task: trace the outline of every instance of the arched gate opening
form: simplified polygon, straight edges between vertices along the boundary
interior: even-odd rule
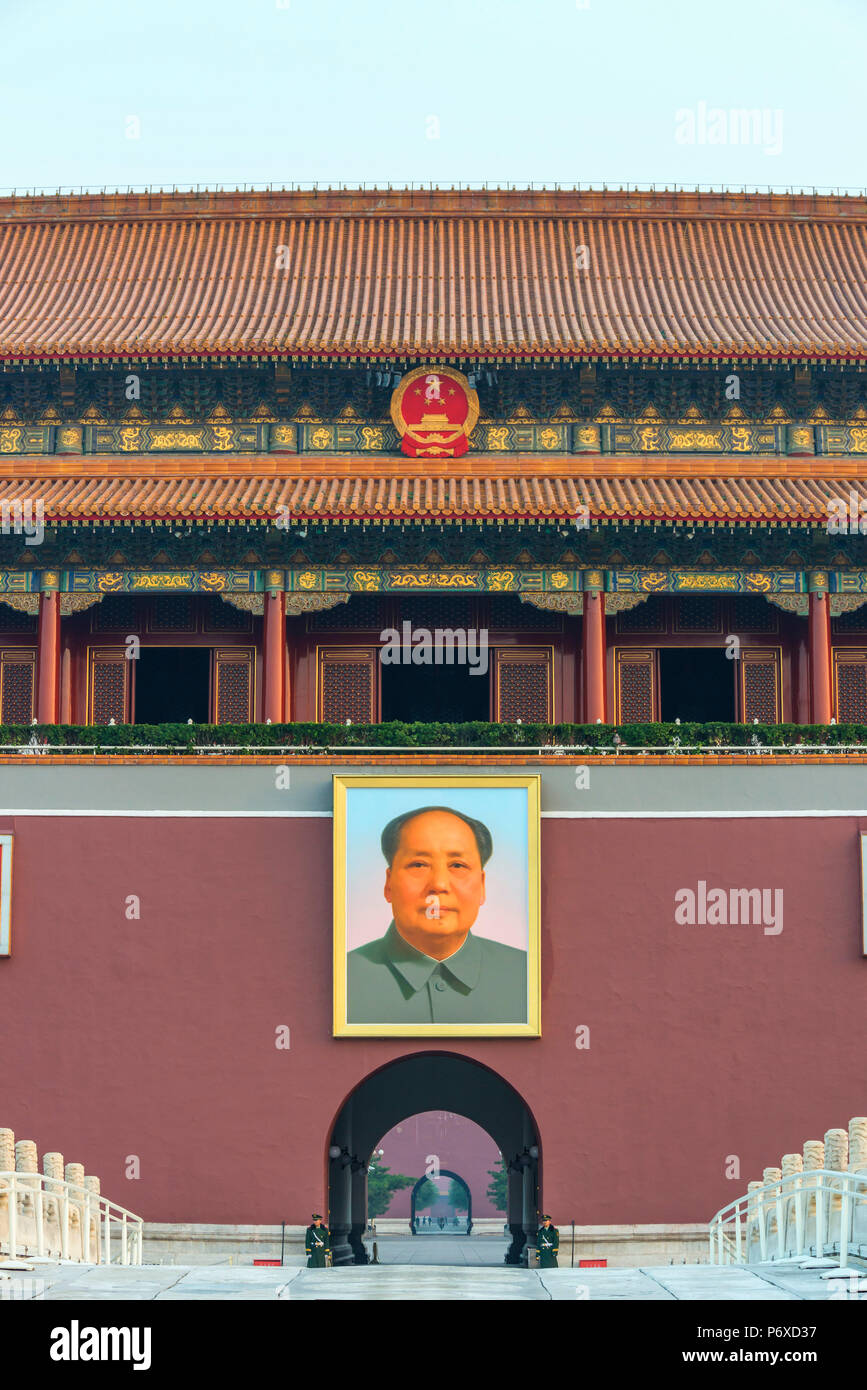
[[[461,1223],[465,1226],[465,1233],[470,1235],[472,1227],[472,1195],[470,1187],[462,1176],[452,1170],[441,1167],[438,1171],[438,1176],[447,1177],[452,1179],[461,1185],[466,1195],[467,1203],[467,1210],[466,1221]],[[411,1194],[410,1226],[414,1233],[416,1229],[416,1201],[419,1190],[428,1179],[428,1174],[422,1174],[413,1187]]]
[[[373,1071],[356,1086],[343,1103],[333,1123],[327,1146],[329,1223],[334,1263],[367,1263],[368,1258],[363,1241],[367,1217],[367,1172],[371,1155],[379,1138],[399,1123],[422,1111],[443,1110],[463,1115],[485,1129],[494,1140],[508,1163],[506,1222],[512,1239],[504,1260],[511,1265],[525,1263],[527,1246],[534,1243],[540,1194],[540,1137],[529,1107],[519,1093],[495,1071],[473,1059],[446,1052],[425,1052],[401,1058]]]

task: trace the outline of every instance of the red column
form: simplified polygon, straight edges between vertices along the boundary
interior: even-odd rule
[[[72,711],[72,652],[68,636],[64,641],[62,646],[60,676],[60,711],[59,720],[62,725],[68,725],[73,722]]]
[[[830,606],[828,594],[820,590],[813,590],[809,596],[809,641],[811,708],[812,724],[828,724],[833,716],[833,701],[831,667],[830,622]]]
[[[60,597],[58,591],[43,591],[40,596],[38,631],[37,698],[37,719],[40,724],[56,724],[58,719],[60,655]]]
[[[264,683],[263,720],[279,724],[283,719],[284,682],[285,672],[285,596],[282,590],[267,590],[264,597],[264,628],[263,647]]]
[[[283,701],[283,713],[282,717],[284,724],[292,721],[293,682],[291,652],[292,643],[289,624],[286,624],[286,632],[284,674]]]
[[[798,623],[800,630],[793,645],[792,658],[795,697],[793,718],[796,723],[806,725],[810,724],[810,704],[811,700],[810,681],[810,666],[808,634],[803,628],[802,622]]]
[[[584,600],[582,635],[582,660],[584,703],[584,719],[585,723],[606,722],[606,657],[605,596],[602,590],[584,590]]]

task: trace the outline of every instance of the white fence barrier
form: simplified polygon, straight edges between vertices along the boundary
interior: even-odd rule
[[[709,1224],[710,1263],[718,1265],[743,1264],[795,1258],[838,1256],[840,1267],[847,1267],[850,1256],[867,1257],[867,1169],[855,1172],[820,1169],[790,1174],[765,1182],[721,1209]]]
[[[119,1263],[123,1265],[141,1265],[142,1259],[143,1219],[88,1188],[42,1174],[3,1170],[0,1174],[0,1251],[13,1258],[34,1255],[88,1263]]]

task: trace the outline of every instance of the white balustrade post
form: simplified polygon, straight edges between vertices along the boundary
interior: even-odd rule
[[[809,1254],[809,1220],[812,1214],[816,1221],[815,1233],[817,1247],[819,1242],[817,1197],[813,1194],[821,1179],[812,1175],[823,1169],[825,1154],[823,1141],[809,1140],[803,1144],[803,1168],[804,1172],[803,1185],[808,1194],[804,1200],[805,1223],[805,1246]],[[817,1256],[821,1253],[817,1250]]]
[[[763,1223],[767,1228],[769,1235],[772,1228],[772,1223],[776,1226],[777,1240],[777,1255],[781,1253],[780,1221],[779,1216],[781,1208],[780,1197],[780,1189],[778,1185],[781,1175],[781,1169],[774,1167],[768,1167],[763,1170],[764,1195],[763,1200]]]
[[[82,1219],[83,1209],[80,1195],[77,1191],[70,1199],[70,1236],[74,1227],[78,1225],[80,1247],[79,1258],[83,1260],[86,1259]],[[65,1169],[65,1178],[67,1183],[78,1189],[84,1186],[84,1168],[82,1164],[74,1163],[67,1163]]]
[[[855,1222],[863,1215],[856,1212],[857,1207],[867,1205],[867,1117],[853,1117],[849,1122],[849,1159],[848,1168],[850,1172],[859,1174],[863,1180],[852,1184],[853,1220],[853,1242],[855,1238]]]
[[[64,1184],[60,1201],[61,1258],[65,1260],[69,1260],[70,1197],[68,1188]]]
[[[761,1195],[763,1184],[758,1181],[752,1181],[747,1184],[747,1206],[746,1261],[749,1263],[753,1229],[757,1230],[760,1249],[760,1256],[764,1261],[766,1250]]]
[[[12,1173],[9,1180],[10,1185],[9,1198],[9,1232],[10,1256],[14,1259],[17,1254],[17,1212],[18,1208],[17,1173]]]
[[[783,1177],[787,1180],[784,1197],[786,1211],[785,1216],[785,1254],[792,1255],[802,1253],[803,1224],[800,1214],[800,1183],[803,1171],[803,1158],[798,1154],[783,1154],[780,1165]],[[795,1240],[796,1250],[792,1250],[789,1238],[789,1214],[793,1206],[795,1210]]]
[[[23,1175],[38,1174],[38,1153],[35,1141],[29,1140],[18,1140],[15,1145],[15,1165],[16,1171]],[[18,1183],[20,1208],[21,1214],[35,1217],[35,1195],[32,1190],[33,1185],[29,1178],[22,1176]]]
[[[840,1226],[840,1268],[846,1268],[848,1264],[849,1234],[849,1224],[851,1207],[850,1202],[850,1187],[848,1179],[844,1179],[841,1197]]]
[[[45,1220],[51,1228],[56,1223],[59,1235],[61,1223],[61,1210],[60,1195],[63,1191],[64,1162],[62,1153],[57,1152],[43,1153],[43,1172],[46,1178],[45,1187],[46,1196],[45,1205]],[[49,1241],[49,1254],[53,1251]]]
[[[84,1185],[88,1192],[97,1198],[95,1215],[96,1225],[96,1263],[100,1263],[101,1249],[99,1234],[99,1209],[100,1181],[98,1177],[87,1175],[84,1179]],[[91,1249],[91,1223],[94,1218],[91,1214],[92,1210],[92,1199],[88,1201],[88,1219],[86,1227],[87,1232],[86,1255],[88,1262],[90,1261]]]
[[[83,1199],[81,1230],[82,1252],[82,1261],[90,1263],[90,1193],[86,1192]]]
[[[34,1193],[36,1209],[37,1255],[41,1257],[45,1255],[44,1205],[44,1193],[41,1183]]]
[[[7,1172],[15,1169],[15,1140],[13,1131],[5,1128],[0,1130],[0,1172]],[[3,1214],[7,1211],[11,1196],[11,1190],[0,1185],[0,1231],[4,1225]]]
[[[848,1130],[832,1129],[825,1133],[825,1168],[836,1171],[846,1171],[848,1164]],[[834,1180],[830,1180],[835,1194],[829,1203],[829,1210],[836,1211],[840,1206],[840,1198],[838,1194],[841,1186]]]
[[[122,1255],[121,1263],[125,1266],[129,1263],[127,1224],[127,1216],[125,1210],[122,1215],[121,1245]]]

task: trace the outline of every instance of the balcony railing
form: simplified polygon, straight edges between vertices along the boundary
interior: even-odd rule
[[[31,1255],[87,1263],[118,1263],[122,1265],[141,1265],[142,1258],[143,1219],[88,1188],[42,1174],[5,1171],[0,1173],[0,1250],[13,1258]]]
[[[710,1264],[731,1265],[789,1259],[834,1256],[844,1269],[854,1257],[862,1268],[867,1261],[867,1170],[850,1172],[822,1169],[791,1174],[765,1183],[723,1207],[709,1223]]]
[[[26,726],[0,725],[0,756],[38,757],[43,754],[104,755],[310,754],[447,752],[535,754],[557,756],[665,756],[734,754],[767,757],[782,755],[867,757],[867,724],[799,725],[671,724],[656,723],[627,725],[457,721],[362,724],[342,723],[241,724],[231,725],[192,724],[73,726],[54,725]]]

